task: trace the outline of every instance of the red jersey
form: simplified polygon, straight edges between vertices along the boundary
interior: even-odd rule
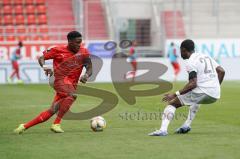
[[[60,47],[55,47],[43,52],[44,60],[53,59],[53,65],[55,81],[54,80],[54,85],[57,85],[68,84],[76,86],[79,80],[80,75],[81,75],[84,64],[84,60],[89,57],[89,53],[87,49],[81,46],[79,52],[75,54],[68,50],[67,46],[62,46]]]

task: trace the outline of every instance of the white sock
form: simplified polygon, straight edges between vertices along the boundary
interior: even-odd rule
[[[176,108],[174,106],[170,105],[169,105],[164,109],[164,113],[162,115],[162,122],[160,130],[163,131],[167,131],[168,127],[169,124],[171,120],[173,120]]]
[[[189,108],[189,113],[187,119],[183,125],[185,127],[190,127],[193,120],[194,119],[197,112],[200,106],[199,104],[193,104],[195,105],[191,105]]]

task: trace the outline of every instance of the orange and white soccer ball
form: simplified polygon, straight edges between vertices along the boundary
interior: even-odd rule
[[[104,118],[100,116],[99,116],[92,118],[90,121],[90,125],[92,130],[96,132],[101,131],[103,131],[104,128],[106,128],[106,122]]]

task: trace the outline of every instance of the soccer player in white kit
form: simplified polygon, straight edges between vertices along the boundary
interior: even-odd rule
[[[162,123],[160,129],[148,134],[150,136],[164,136],[168,135],[168,131],[167,131],[169,123],[173,120],[176,109],[183,106],[189,106],[189,113],[187,119],[181,127],[176,130],[176,133],[182,134],[187,133],[191,130],[191,124],[201,104],[208,104],[216,102],[220,97],[220,86],[223,80],[225,73],[224,69],[214,60],[210,56],[203,54],[199,53],[195,53],[195,49],[193,40],[187,39],[182,42],[180,47],[181,51],[181,56],[186,62],[186,68],[189,75],[189,82],[180,90],[175,93],[166,94],[163,99],[164,102],[168,102],[168,106],[164,110],[162,117]]]

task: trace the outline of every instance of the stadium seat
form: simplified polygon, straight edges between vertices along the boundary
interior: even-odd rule
[[[40,15],[38,18],[38,24],[47,24],[47,19],[46,15],[42,14],[44,15]]]
[[[18,34],[22,34],[26,33],[26,27],[23,25],[19,25],[21,26],[17,26],[16,31]]]
[[[38,27],[35,25],[29,25],[28,28],[28,33],[33,33],[34,34],[38,33]]]
[[[20,25],[25,24],[25,20],[23,15],[17,15],[16,18],[16,25]]]
[[[36,24],[36,17],[33,15],[28,15],[27,18],[27,24],[29,25]]]
[[[4,37],[2,36],[0,36],[0,41],[4,41]]]
[[[34,5],[34,0],[25,0],[25,4],[28,5]]]
[[[15,39],[16,41],[15,36],[7,36],[6,39],[7,37],[7,41],[15,41]]]
[[[15,33],[15,29],[13,25],[8,25],[10,26],[6,26],[5,29],[5,33],[10,34],[14,34]]]
[[[4,5],[11,5],[12,4],[12,0],[2,0],[1,4],[2,3]]]
[[[26,8],[26,14],[35,14],[35,6],[31,5],[27,5]]]
[[[48,33],[48,29],[47,25],[40,25],[39,28],[39,32],[42,33]]]
[[[40,35],[36,35],[32,36],[31,40],[42,40],[42,36]]]
[[[22,5],[19,5],[15,6],[15,14],[23,14],[24,12],[23,13],[23,9]]]
[[[42,35],[42,40],[47,40],[45,41],[50,40],[49,36],[47,35]]]
[[[38,5],[37,8],[37,13],[40,14],[46,14],[46,6],[44,5]]]
[[[45,0],[34,0],[36,1],[36,5],[38,5],[45,4]]]
[[[16,5],[20,5],[24,4],[24,0],[13,0],[13,4]]]
[[[28,40],[28,37],[24,35],[21,35],[17,37],[18,41],[24,41]]]
[[[2,29],[4,28],[0,26],[0,34],[2,34],[4,29]]]
[[[13,17],[10,15],[5,15],[4,18],[4,23],[2,24],[7,25],[12,25],[13,23]]]
[[[3,8],[3,14],[7,15],[8,14],[12,14],[13,11],[11,6],[9,5],[5,5]]]

